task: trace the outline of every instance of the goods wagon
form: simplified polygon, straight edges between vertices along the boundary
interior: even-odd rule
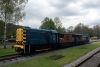
[[[82,34],[73,34],[74,42],[75,47],[77,45],[81,45],[83,41],[82,38]]]
[[[58,43],[61,45],[68,46],[72,46],[74,41],[73,34],[67,34],[69,33],[64,34],[66,33],[62,34],[59,33],[58,36]]]

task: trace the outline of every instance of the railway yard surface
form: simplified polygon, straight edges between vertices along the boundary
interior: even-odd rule
[[[100,47],[98,47],[98,48],[90,52],[76,60],[64,66],[61,67],[100,67]],[[5,56],[5,58],[0,56],[0,67],[3,66],[11,64],[18,62],[24,61],[28,59],[36,58],[42,56],[44,56],[53,52],[55,51],[49,51],[51,52],[47,51],[49,52],[45,52],[32,55],[19,55],[17,54],[9,56],[11,55],[7,56]],[[91,40],[91,42],[97,42],[97,40]],[[11,45],[8,45],[8,47],[9,49]],[[3,47],[4,46],[0,46],[2,49]],[[57,67],[59,66],[55,66],[53,67]],[[8,67],[10,67],[9,65]],[[20,67],[19,65],[18,67]],[[41,65],[40,67],[42,67]],[[57,51],[58,51],[58,50],[57,49]],[[12,58],[11,59],[11,57],[12,57]],[[12,67],[13,67],[13,66],[12,65]],[[17,66],[16,65],[16,67],[17,67]],[[32,65],[32,67],[33,67],[33,66]]]

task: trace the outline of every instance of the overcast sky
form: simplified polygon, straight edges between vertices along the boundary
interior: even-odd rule
[[[89,25],[90,28],[91,26],[100,24],[100,0],[28,0],[28,3],[27,3],[25,8],[26,16],[24,20],[20,23],[19,24],[32,27],[33,28],[39,28],[41,24],[41,20],[42,22],[46,16],[47,17],[54,19],[55,17],[59,17],[62,23],[63,27],[68,28],[70,26],[75,26],[80,23],[82,23],[86,25]]]

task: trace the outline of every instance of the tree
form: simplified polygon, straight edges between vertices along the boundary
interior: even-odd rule
[[[4,31],[4,23],[1,19],[0,21],[0,35],[3,35]]]
[[[90,32],[90,30],[88,26],[86,25],[84,25],[82,29],[82,33],[85,34],[89,34]]]
[[[63,27],[62,26],[60,34],[61,33],[67,33],[66,30],[66,29],[67,28]]]
[[[55,30],[56,28],[54,23],[53,20],[47,17],[41,22],[40,30],[41,29],[50,29]]]
[[[41,22],[40,30],[41,29],[50,29],[58,31],[59,33],[63,33],[67,31],[66,30],[63,26],[62,28],[62,24],[59,18],[57,17],[54,18],[54,21],[51,19],[47,17]]]
[[[23,20],[21,19],[25,16],[25,12],[21,11],[24,9],[25,5],[26,4],[28,0],[0,0],[0,15],[1,21],[2,19],[5,23],[5,25],[4,30],[5,28],[4,33],[4,48],[6,48],[6,27],[7,23],[18,23],[18,21]]]
[[[99,38],[100,38],[100,25],[95,25],[93,28],[93,34]]]
[[[69,26],[67,30],[68,33],[72,33],[74,29],[74,27],[73,26]]]
[[[56,30],[61,33],[63,28],[62,29],[62,24],[59,18],[60,17],[56,17],[55,16],[54,21],[56,28]]]
[[[93,28],[89,28],[89,36],[92,37],[94,36],[93,32]]]
[[[79,24],[75,26],[74,32],[77,33],[82,33],[82,28],[83,24],[81,23],[79,23]]]
[[[75,33],[84,34],[89,34],[89,30],[88,26],[84,25],[83,23],[79,23],[75,28],[74,31]]]

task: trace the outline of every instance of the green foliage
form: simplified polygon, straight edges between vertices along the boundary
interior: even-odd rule
[[[100,25],[95,25],[93,28],[93,32],[94,36],[98,36],[96,37],[100,38]]]
[[[0,48],[0,56],[10,55],[12,54],[16,54],[18,53],[14,51],[16,50],[11,48],[6,49]]]
[[[22,20],[25,15],[25,12],[23,12],[23,8],[24,8],[26,3],[27,3],[28,0],[0,0],[0,15],[1,21],[2,19],[5,23],[4,27],[5,25],[4,30],[4,48],[6,48],[6,27],[7,23],[18,23],[18,21]]]
[[[79,24],[75,26],[74,32],[76,33],[83,34],[88,34],[89,32],[89,27],[83,24],[84,23],[79,23]]]
[[[47,17],[40,23],[42,23],[40,27],[40,29],[50,29],[55,30],[56,28],[54,23],[53,20]]]
[[[0,0],[0,16],[3,21],[5,21],[5,23],[16,23],[21,20],[23,20],[21,19],[25,16],[25,12],[22,11],[25,6],[25,4],[26,4],[28,0]]]
[[[54,18],[54,24],[55,22],[56,29],[58,32],[62,32],[62,24],[59,18],[57,17]]]
[[[17,27],[18,28],[22,28],[24,26],[17,25],[10,23],[8,23],[7,26],[7,38],[11,37],[12,36],[16,37],[15,36]],[[0,21],[0,34],[2,38],[4,34],[4,22],[2,21]]]
[[[62,24],[59,18],[57,17],[54,18],[54,22],[51,18],[46,17],[41,23],[40,29],[49,29],[56,30],[60,33],[66,32],[65,28],[61,26],[63,25]]]
[[[10,46],[16,44],[15,42],[7,42],[6,44]],[[3,46],[3,44],[4,43],[0,42],[0,46]],[[12,48],[11,46],[10,48]]]

